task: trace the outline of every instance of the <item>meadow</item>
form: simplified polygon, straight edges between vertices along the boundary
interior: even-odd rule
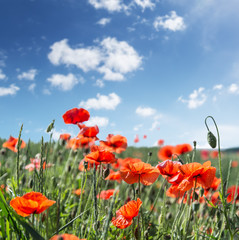
[[[86,110],[80,112],[73,109],[62,115],[66,124],[74,124],[80,129],[77,137],[64,135],[57,141],[52,141],[52,131],[54,127],[54,120],[48,127],[49,139],[43,139],[38,143],[21,141],[21,134],[22,128],[15,138],[0,139],[0,239],[59,239],[86,239],[90,240],[97,239],[196,239],[239,239],[238,185],[239,181],[238,169],[239,157],[237,150],[229,151],[221,151],[219,138],[216,125],[208,128],[208,134],[209,150],[198,150],[196,142],[192,143],[179,143],[175,146],[169,146],[161,144],[155,147],[133,147],[127,146],[127,139],[123,136],[110,134],[106,140],[97,138],[98,126],[87,126],[88,114]]]

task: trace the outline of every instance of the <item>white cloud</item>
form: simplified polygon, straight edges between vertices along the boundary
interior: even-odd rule
[[[43,94],[46,95],[51,95],[51,94],[50,90],[45,88],[44,90],[43,88]]]
[[[95,86],[97,86],[101,88],[105,87],[104,86],[104,81],[100,80],[102,79],[97,79],[95,83]]]
[[[5,67],[6,66],[5,61],[7,58],[7,57],[4,51],[0,50],[0,67]]]
[[[204,88],[200,87],[198,90],[194,90],[193,93],[190,94],[188,100],[182,98],[182,96],[178,98],[178,101],[180,101],[184,103],[187,103],[188,108],[191,109],[195,109],[200,106],[204,104],[207,98],[207,96],[202,92],[204,92]]]
[[[124,9],[124,6],[122,2],[122,0],[89,0],[89,3],[94,7],[97,9],[101,9],[102,8],[108,10],[109,12],[120,11],[121,11],[123,7]]]
[[[160,124],[159,118],[160,119],[162,119],[163,115],[161,114],[156,114],[158,115],[154,116],[154,120],[152,124],[150,129],[148,130],[152,131],[158,128],[159,128]]]
[[[228,89],[229,93],[236,94],[238,94],[239,92],[239,88],[237,84],[234,83],[230,85]]]
[[[92,126],[97,125],[99,127],[104,127],[108,125],[109,123],[109,119],[105,117],[101,117],[95,116],[97,117],[91,117],[90,120],[87,121],[87,126]]]
[[[224,87],[223,86],[222,84],[217,84],[219,85],[214,85],[213,88],[213,90],[220,90]]]
[[[17,76],[18,79],[21,80],[23,79],[32,81],[34,80],[37,73],[37,70],[35,69],[30,69],[29,71],[25,72],[22,73]]]
[[[68,40],[67,39],[63,39],[62,41],[56,42],[50,47],[51,51],[48,55],[48,57],[52,64],[57,65],[64,64],[68,66],[70,65],[74,65],[86,72],[90,70],[94,69],[98,66],[102,59],[101,53],[100,50],[94,47],[72,49],[68,44]]]
[[[145,8],[150,8],[151,10],[155,7],[155,3],[151,2],[151,0],[134,0],[135,4],[136,4],[141,7],[142,7],[144,11]]]
[[[156,110],[152,108],[148,107],[143,107],[139,106],[136,110],[136,114],[140,115],[141,116],[146,117],[154,115],[156,112]]]
[[[2,69],[0,69],[0,80],[6,79],[6,75],[2,72]]]
[[[64,91],[68,91],[72,89],[79,81],[73,74],[69,73],[68,75],[54,74],[49,78],[46,80],[50,82],[52,86],[57,87],[61,90]]]
[[[158,16],[155,20],[153,26],[154,24],[154,28],[158,31],[161,28],[170,30],[175,32],[176,31],[182,31],[186,29],[186,25],[185,25],[183,17],[178,16],[175,11],[171,11],[170,14],[171,15],[166,15],[162,17],[163,16]]]
[[[0,96],[14,95],[21,89],[18,87],[14,85],[16,84],[11,84],[10,87],[6,88],[7,87],[0,87]]]
[[[134,126],[133,130],[135,131],[139,131],[139,129],[143,127],[143,124],[139,124],[135,126]]]
[[[108,37],[99,42],[97,46],[82,48],[78,48],[74,49],[70,47],[67,43],[67,39],[54,43],[51,47],[51,52],[47,55],[52,64],[56,65],[65,64],[66,66],[73,65],[79,68],[85,72],[92,70],[97,71],[103,74],[103,79],[106,80],[116,81],[120,81],[124,80],[124,75],[135,70],[139,69],[142,63],[142,57],[136,52],[134,48],[124,41],[119,41],[115,38]]]
[[[120,97],[116,94],[114,93],[112,93],[108,95],[109,96],[97,94],[97,98],[91,98],[86,101],[82,101],[80,102],[79,107],[83,107],[87,109],[94,109],[98,110],[100,109],[115,110],[115,109],[121,101]]]
[[[104,26],[109,23],[110,23],[111,19],[109,18],[104,18],[100,19],[97,23],[97,24]]]
[[[29,85],[28,89],[30,92],[34,92],[34,90],[36,86],[36,84],[35,83],[31,83],[33,84]]]

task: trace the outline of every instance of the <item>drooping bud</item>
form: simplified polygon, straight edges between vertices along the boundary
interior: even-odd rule
[[[53,120],[52,123],[51,122],[47,128],[46,132],[48,133],[52,131],[51,130],[54,128],[54,124],[55,120]]]
[[[104,169],[103,173],[103,177],[104,179],[108,177],[110,173],[109,164],[107,164],[107,168],[105,169]]]
[[[209,144],[212,148],[216,148],[217,144],[217,140],[213,133],[210,131],[208,131],[207,138]]]

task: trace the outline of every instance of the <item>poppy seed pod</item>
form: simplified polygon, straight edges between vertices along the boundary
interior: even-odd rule
[[[217,144],[217,140],[213,133],[210,131],[208,131],[207,138],[207,140],[209,144],[212,148],[216,148]]]
[[[108,177],[110,173],[110,170],[108,166],[105,170],[104,168],[103,174],[102,174],[104,179]]]

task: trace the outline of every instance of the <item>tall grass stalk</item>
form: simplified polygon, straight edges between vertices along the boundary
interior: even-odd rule
[[[19,179],[20,171],[20,149],[22,141],[21,140],[21,135],[23,128],[23,124],[22,124],[20,129],[18,138],[17,147],[17,190],[20,195],[20,186],[19,182],[20,183]]]

